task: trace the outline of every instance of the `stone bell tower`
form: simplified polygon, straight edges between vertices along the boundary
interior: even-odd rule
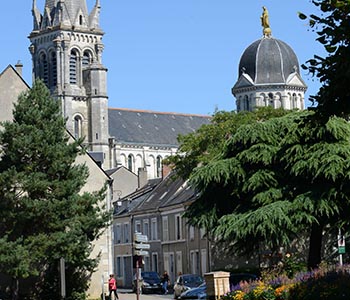
[[[102,40],[104,33],[100,27],[99,16],[101,7],[100,0],[96,0],[95,6],[89,14],[87,7],[86,0],[46,0],[43,13],[38,9],[36,0],[33,0],[32,12],[33,16],[33,29],[29,37],[31,43],[30,48],[33,66],[33,78],[41,78],[50,90],[53,97],[61,101],[62,112],[67,121],[67,129],[76,138],[83,137],[90,153],[105,169],[109,167],[108,99],[107,92],[107,70],[102,63],[102,54],[104,46]]]

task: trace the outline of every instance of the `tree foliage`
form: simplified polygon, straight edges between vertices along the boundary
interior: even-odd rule
[[[226,241],[231,241],[231,245],[245,253],[257,251],[260,241],[274,251],[282,246],[287,247],[301,233],[310,234],[309,267],[315,267],[321,261],[322,232],[327,229],[331,231],[341,226],[349,226],[346,213],[350,208],[349,188],[350,184],[350,126],[344,119],[337,117],[329,118],[326,123],[319,123],[315,113],[307,112],[295,112],[279,117],[275,117],[261,122],[254,121],[249,124],[244,124],[237,128],[234,134],[224,143],[219,155],[204,165],[200,165],[193,170],[190,176],[190,181],[200,192],[199,198],[191,205],[186,214],[192,224],[210,229],[216,237]]]
[[[79,141],[71,140],[65,128],[65,121],[61,115],[58,102],[50,98],[49,92],[41,81],[36,81],[31,90],[20,96],[14,111],[13,122],[5,122],[0,133],[0,143],[2,147],[2,155],[0,163],[0,273],[9,275],[13,281],[12,290],[14,297],[18,297],[18,285],[26,279],[31,280],[31,297],[35,299],[60,299],[58,263],[60,258],[64,258],[66,262],[67,300],[83,298],[88,286],[88,277],[95,267],[98,259],[89,258],[92,248],[92,241],[97,238],[108,222],[109,216],[101,204],[104,197],[104,190],[93,193],[80,193],[89,175],[87,166],[75,164],[76,157],[84,153]]]
[[[334,115],[347,117],[350,112],[350,108],[349,104],[350,98],[350,91],[349,87],[350,75],[350,2],[347,0],[312,0],[311,2],[321,10],[320,16],[314,15],[307,16],[301,12],[299,15],[301,19],[308,19],[310,26],[318,35],[317,41],[323,45],[328,54],[325,58],[316,55],[306,63],[303,67],[319,79],[322,85],[319,91],[316,95],[310,98],[318,104],[317,109],[319,113],[325,117]]]

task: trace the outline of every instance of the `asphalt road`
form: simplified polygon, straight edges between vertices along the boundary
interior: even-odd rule
[[[164,300],[173,299],[173,293],[165,295],[153,294],[143,294],[139,296],[139,300],[153,300],[151,299],[158,300]],[[129,291],[120,290],[118,291],[119,299],[120,300],[136,300],[136,294]],[[114,300],[114,299],[115,298],[111,299]]]

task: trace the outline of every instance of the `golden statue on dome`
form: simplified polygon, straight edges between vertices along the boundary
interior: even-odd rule
[[[261,18],[261,23],[263,27],[263,36],[266,37],[270,37],[272,33],[269,22],[269,16],[267,8],[264,5],[263,8],[263,12]]]

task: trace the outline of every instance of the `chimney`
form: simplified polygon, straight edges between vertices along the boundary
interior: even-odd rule
[[[23,65],[20,60],[19,60],[15,66],[15,68],[18,74],[22,77]]]
[[[146,167],[142,168],[138,168],[138,188],[142,188],[143,187],[147,184],[148,180],[147,175],[147,171]]]
[[[164,178],[168,176],[169,174],[173,169],[173,165],[169,165],[163,164],[162,167],[162,177]]]

